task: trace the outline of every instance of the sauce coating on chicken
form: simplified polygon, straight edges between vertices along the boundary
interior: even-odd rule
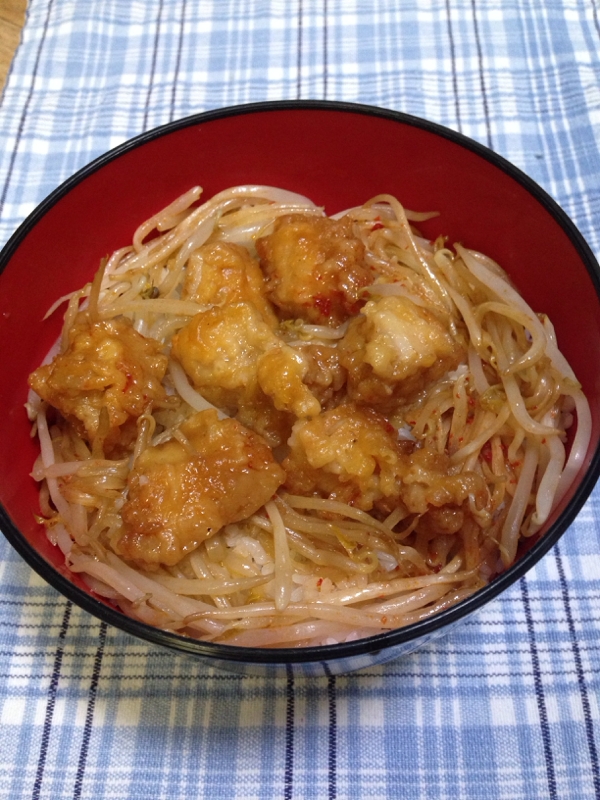
[[[356,402],[375,406],[383,410],[394,407],[400,399],[409,399],[456,367],[465,356],[465,351],[450,334],[446,326],[431,312],[403,296],[391,296],[369,301],[360,314],[351,321],[348,331],[340,344],[340,362],[348,370],[348,395]]]
[[[278,320],[266,296],[265,281],[257,261],[251,257],[247,249],[233,242],[213,242],[202,246],[191,255],[187,267],[182,292],[182,299],[190,299],[200,304],[223,306],[227,304],[244,302],[252,304],[260,313],[264,321],[273,329],[277,326]]]
[[[129,320],[122,318],[91,322],[86,313],[80,313],[69,331],[67,348],[49,364],[41,366],[30,375],[30,387],[75,426],[81,436],[92,444],[99,430],[102,409],[104,414],[103,447],[106,455],[126,451],[136,435],[136,419],[149,408],[165,401],[166,393],[162,383],[167,367],[168,360],[160,343],[137,333]]]
[[[256,246],[267,281],[268,296],[284,318],[301,319],[314,324],[335,326],[359,311],[361,304],[360,290],[372,282],[372,275],[364,261],[365,245],[353,234],[351,220],[341,220],[298,214],[281,216],[276,222],[272,233],[257,240]]]
[[[368,512],[380,501],[387,499],[399,500],[400,491],[399,478],[404,469],[402,448],[398,443],[395,430],[384,417],[369,409],[361,409],[350,402],[320,414],[316,419],[296,422],[289,443],[291,452],[282,463],[287,475],[286,488],[296,494],[317,494],[351,504]]]
[[[447,454],[418,449],[409,441],[400,441],[395,428],[381,415],[372,409],[359,407],[351,403],[345,403],[312,419],[296,422],[289,442],[291,451],[282,464],[287,474],[285,486],[292,493],[305,495],[315,494],[342,501],[365,511],[374,510],[385,515],[401,504],[408,514],[425,515],[428,511],[449,505],[456,510],[471,497],[483,506],[487,491],[484,479],[474,472],[454,473]],[[434,514],[430,523],[435,528],[452,523]]]
[[[337,347],[325,344],[307,343],[299,345],[294,348],[295,352],[301,356],[306,367],[303,377],[303,381],[320,403],[322,410],[335,406],[343,399],[347,375],[346,371],[341,364]]]
[[[301,354],[285,344],[272,330],[253,304],[245,302],[213,307],[196,315],[173,339],[173,354],[201,394],[212,403],[232,414],[265,437],[273,445],[281,444],[288,436],[295,418],[316,415],[320,410],[320,404],[303,380],[308,370],[308,362]]]
[[[216,411],[208,410],[193,415],[179,427],[184,441],[176,439],[146,448],[136,461],[128,479],[128,498],[122,509],[124,532],[115,545],[115,551],[131,560],[147,565],[158,564],[174,565],[188,552],[226,525],[250,516],[269,500],[284,480],[285,475],[262,438],[233,419],[219,420]]]

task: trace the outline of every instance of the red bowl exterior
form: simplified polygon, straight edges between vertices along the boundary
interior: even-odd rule
[[[397,655],[470,612],[514,581],[552,546],[573,519],[594,486],[600,467],[600,269],[587,245],[569,218],[540,187],[508,162],[482,146],[440,126],[396,112],[340,103],[300,101],[251,105],[197,115],[146,133],[97,159],[52,193],[21,226],[0,254],[0,339],[4,343],[0,366],[0,417],[5,420],[4,445],[0,452],[0,521],[9,540],[44,578],[93,613],[145,639],[219,660],[221,665],[321,663],[326,655],[330,670],[355,668],[347,659],[361,656],[359,667]],[[534,309],[549,314],[557,331],[559,344],[582,384],[592,406],[593,434],[587,460],[577,483],[554,514],[543,536],[513,568],[476,596],[430,621],[357,643],[303,651],[261,651],[202,645],[134,623],[95,598],[63,568],[61,552],[50,546],[33,517],[37,510],[37,487],[29,475],[36,452],[23,407],[27,392],[27,376],[41,360],[60,331],[61,313],[41,322],[52,301],[90,280],[102,256],[129,242],[138,224],[196,183],[202,185],[207,197],[227,187],[247,183],[270,184],[305,194],[332,213],[361,203],[376,194],[391,193],[412,210],[439,210],[440,216],[420,226],[431,239],[442,233],[499,261]]]

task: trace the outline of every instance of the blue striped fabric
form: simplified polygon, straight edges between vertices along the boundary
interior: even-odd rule
[[[72,606],[30,571],[2,538],[0,542],[0,799],[123,798],[297,799],[302,798],[580,800],[600,798],[600,493],[596,491],[562,541],[517,585],[445,638],[386,666],[338,677],[270,679],[221,673],[134,640]],[[435,120],[491,146],[537,180],[568,211],[598,256],[600,243],[600,0],[167,0],[30,0],[26,26],[0,104],[0,244],[50,191],[90,159],[146,129],[195,112],[250,101],[305,98],[349,100],[392,108]]]

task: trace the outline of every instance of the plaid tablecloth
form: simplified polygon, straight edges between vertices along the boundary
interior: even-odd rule
[[[192,660],[152,648],[98,622],[47,587],[0,538],[0,799],[165,798],[390,798],[515,800],[600,798],[600,493],[596,491],[562,541],[515,587],[454,632],[410,656],[378,668],[334,678],[259,678],[212,671]],[[63,180],[94,157],[146,129],[201,110],[266,99],[322,98],[355,101],[409,112],[455,128],[498,151],[538,181],[571,215],[598,256],[600,251],[600,0],[167,0],[30,0],[26,25],[0,104],[0,243],[5,241],[30,210]]]

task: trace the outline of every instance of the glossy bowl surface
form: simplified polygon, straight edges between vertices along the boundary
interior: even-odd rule
[[[199,114],[145,133],[98,158],[55,190],[22,224],[0,254],[0,343],[0,416],[4,421],[4,439],[0,454],[0,525],[12,545],[41,576],[72,601],[103,620],[149,642],[206,659],[210,664],[237,671],[333,674],[370,666],[409,652],[447,631],[516,581],[552,547],[574,519],[597,480],[600,468],[600,269],[589,248],[571,220],[537,184],[498,155],[459,134],[432,123],[400,113],[365,106],[315,101],[296,101],[248,105]],[[419,226],[431,238],[442,233],[494,258],[506,269],[532,308],[548,313],[557,331],[559,343],[581,382],[592,406],[593,432],[587,459],[576,481],[537,540],[530,542],[513,567],[467,600],[429,620],[364,640],[319,648],[263,650],[203,643],[153,628],[128,618],[93,594],[65,569],[61,553],[49,543],[33,517],[38,507],[37,487],[29,475],[36,452],[23,406],[27,393],[27,375],[38,365],[59,333],[61,314],[41,322],[52,301],[90,281],[102,256],[129,242],[138,224],[196,183],[202,185],[208,198],[221,189],[244,183],[271,184],[307,195],[331,214],[360,203],[379,193],[391,193],[412,210],[439,210],[440,216]]]

